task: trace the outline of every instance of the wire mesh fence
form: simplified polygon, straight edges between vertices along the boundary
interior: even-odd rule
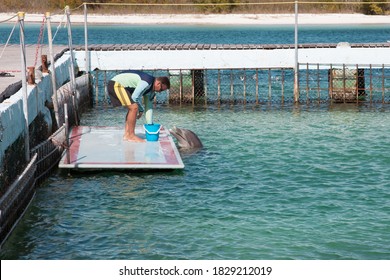
[[[155,104],[191,104],[195,106],[200,105],[239,104],[290,103],[294,103],[294,68],[266,68],[264,69],[157,69],[144,71],[154,76],[169,76],[171,83],[171,87],[169,91],[158,93],[155,99]],[[390,102],[390,65],[358,65],[300,64],[298,73],[299,103],[326,102],[359,102],[386,103]],[[120,71],[104,71],[98,70],[93,73],[93,92],[95,105],[110,105],[106,87],[109,80]]]
[[[307,102],[311,102],[315,101],[320,102],[360,102],[383,103],[389,103],[390,99],[390,69],[389,65],[348,65],[344,64],[340,65],[330,65],[306,64],[300,66],[299,79],[300,101]]]
[[[42,182],[50,173],[57,164],[59,160],[64,149],[65,137],[66,137],[65,130],[65,124],[56,131],[46,140],[42,142],[38,145],[32,148],[30,152],[31,157],[36,154],[37,155],[36,162],[35,178],[38,184]]]

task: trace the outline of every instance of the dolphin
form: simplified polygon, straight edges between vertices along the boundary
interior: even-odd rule
[[[203,147],[203,145],[201,141],[197,135],[192,131],[187,129],[179,128],[178,128],[174,126],[172,129],[169,129],[170,133],[177,139],[178,145],[180,149],[184,149],[188,150],[193,149],[199,149]]]

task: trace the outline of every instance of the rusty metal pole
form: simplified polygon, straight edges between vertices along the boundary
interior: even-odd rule
[[[382,64],[382,103],[385,103],[385,71],[384,64]]]
[[[25,158],[28,163],[30,160],[30,156],[29,133],[29,127],[28,104],[27,84],[26,77],[26,54],[24,36],[24,19],[25,13],[23,12],[18,12],[18,19],[20,27],[20,39],[21,61],[21,71],[22,75],[21,79],[22,81],[23,103],[23,109],[25,121]]]
[[[48,55],[42,55],[41,58],[41,63],[42,73],[49,73],[48,67],[47,56]]]
[[[342,76],[343,82],[343,102],[346,103],[346,68],[344,63],[343,66]]]
[[[333,101],[333,77],[334,79],[333,74],[333,68],[332,64],[330,64],[329,75],[328,80],[329,78],[329,95],[331,100]]]
[[[243,95],[244,100],[244,104],[246,104],[247,100],[246,93],[246,71],[244,67],[243,72],[244,70],[243,83],[243,93],[244,97]]]
[[[281,70],[281,91],[282,105],[284,102],[284,92],[285,76],[285,71],[283,67]]]
[[[230,84],[231,98],[231,102],[234,102],[234,88],[233,81],[234,83],[233,78],[233,69],[231,69],[230,72]]]
[[[260,69],[256,68],[255,81],[256,79],[256,104],[259,104],[259,70]]]
[[[179,104],[182,105],[183,101],[183,78],[182,69],[180,69],[179,72]]]
[[[204,98],[205,104],[206,107],[207,105],[207,100],[208,90],[207,83],[208,85],[207,79],[207,75],[208,71],[205,69],[203,70],[204,74],[204,94],[205,100]]]
[[[271,68],[268,68],[268,101],[270,102],[272,99],[272,79]]]
[[[33,66],[29,67],[27,67],[28,71],[27,79],[28,85],[35,85],[35,67]]]
[[[194,107],[195,103],[195,72],[194,70],[190,71],[192,72],[192,104]]]

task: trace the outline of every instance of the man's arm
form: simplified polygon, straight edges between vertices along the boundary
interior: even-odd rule
[[[149,85],[146,81],[141,80],[138,84],[134,91],[132,95],[132,99],[138,104],[138,110],[141,112],[145,111],[143,106],[140,98],[142,95],[142,94]]]
[[[150,95],[150,93],[144,95],[144,101],[146,113],[145,114],[146,123],[148,124],[152,124],[153,122],[153,99]],[[154,97],[154,94],[153,95]]]

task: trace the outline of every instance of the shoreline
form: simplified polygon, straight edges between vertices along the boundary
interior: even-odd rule
[[[96,14],[88,14],[87,19],[89,24],[119,24],[142,25],[159,24],[188,25],[294,25],[295,21],[295,14],[199,14],[134,14],[118,15],[112,14],[108,15]],[[375,15],[375,16],[360,14],[298,14],[298,24],[305,25],[338,25],[342,24],[357,25],[390,24],[390,16],[386,15]],[[41,23],[44,18],[44,14],[31,14],[25,13],[24,23]],[[13,22],[17,21],[17,17],[12,18],[16,14],[8,13],[0,13],[0,21]],[[76,14],[70,15],[71,23],[80,24],[84,23],[84,15]],[[51,22],[55,23],[66,22],[66,16],[62,14],[60,15],[51,15]],[[9,21],[5,21],[11,18]]]

